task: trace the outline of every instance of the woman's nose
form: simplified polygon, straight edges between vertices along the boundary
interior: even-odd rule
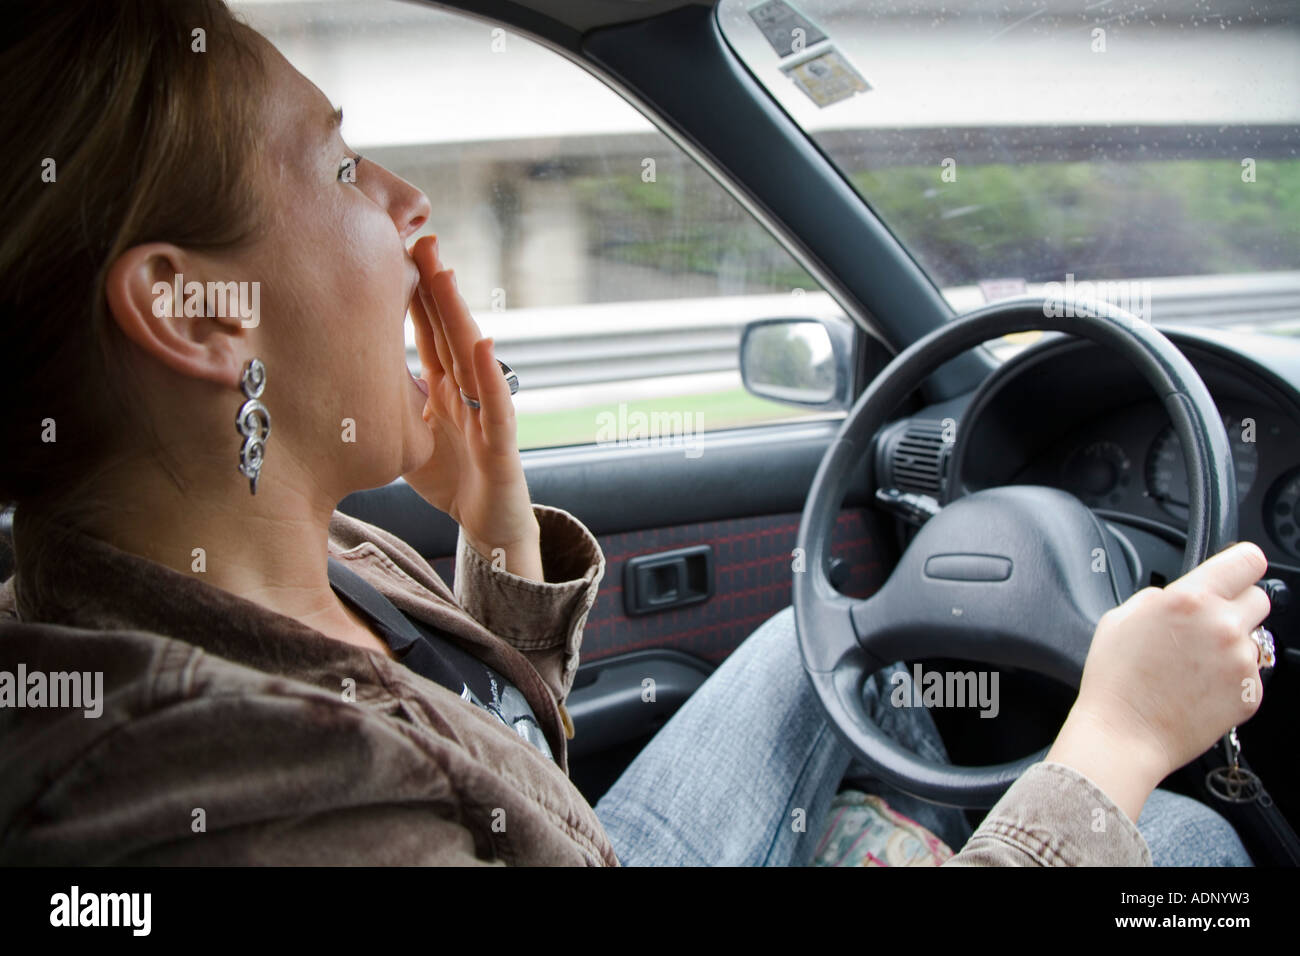
[[[384,190],[387,200],[386,205],[404,243],[428,221],[431,214],[431,204],[423,191],[399,176],[379,164],[374,164],[384,171]]]
[[[403,198],[394,211],[394,220],[404,243],[427,222],[431,214],[431,206],[427,196],[419,189],[399,177],[395,177],[403,188]]]

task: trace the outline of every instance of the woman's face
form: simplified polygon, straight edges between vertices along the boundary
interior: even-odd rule
[[[369,159],[353,165],[358,153],[345,146],[331,102],[269,44],[262,43],[269,82],[258,187],[263,198],[263,231],[230,265],[261,280],[260,319],[248,345],[267,367],[267,384],[262,399],[271,413],[274,428],[267,445],[266,475],[273,473],[278,459],[290,453],[306,474],[333,496],[383,484],[429,460],[434,442],[422,415],[426,398],[406,369],[403,324],[419,273],[406,247],[430,215],[429,202],[422,192]]]

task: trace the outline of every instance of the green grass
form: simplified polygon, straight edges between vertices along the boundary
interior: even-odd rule
[[[815,410],[761,399],[742,388],[729,391],[672,396],[628,401],[626,416],[639,412],[649,415],[656,412],[681,416],[682,430],[691,436],[697,431],[708,431],[798,416]],[[591,444],[610,435],[598,435],[602,424],[601,413],[608,413],[606,421],[617,421],[619,417],[619,402],[606,403],[549,412],[518,415],[518,441],[521,449],[577,444]],[[614,438],[638,437],[614,435]]]

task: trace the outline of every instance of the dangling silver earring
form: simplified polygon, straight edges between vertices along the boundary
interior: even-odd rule
[[[241,449],[238,470],[250,479],[250,493],[255,495],[258,477],[264,458],[264,445],[270,433],[271,423],[269,412],[263,403],[258,400],[262,394],[266,383],[266,371],[262,362],[254,357],[246,364],[241,381],[241,388],[247,399],[237,413],[236,429],[245,439]]]

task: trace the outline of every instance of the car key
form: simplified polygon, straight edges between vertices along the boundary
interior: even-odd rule
[[[1206,786],[1215,797],[1226,802],[1239,803],[1248,803],[1258,799],[1263,791],[1262,781],[1253,772],[1240,766],[1241,747],[1237,734],[1237,728],[1233,727],[1221,740],[1227,766],[1211,770],[1206,777]],[[1264,590],[1274,608],[1283,608],[1289,604],[1290,594],[1287,585],[1279,579],[1270,578],[1256,582],[1256,586]],[[1261,663],[1261,672],[1271,669],[1276,658],[1265,655]]]

